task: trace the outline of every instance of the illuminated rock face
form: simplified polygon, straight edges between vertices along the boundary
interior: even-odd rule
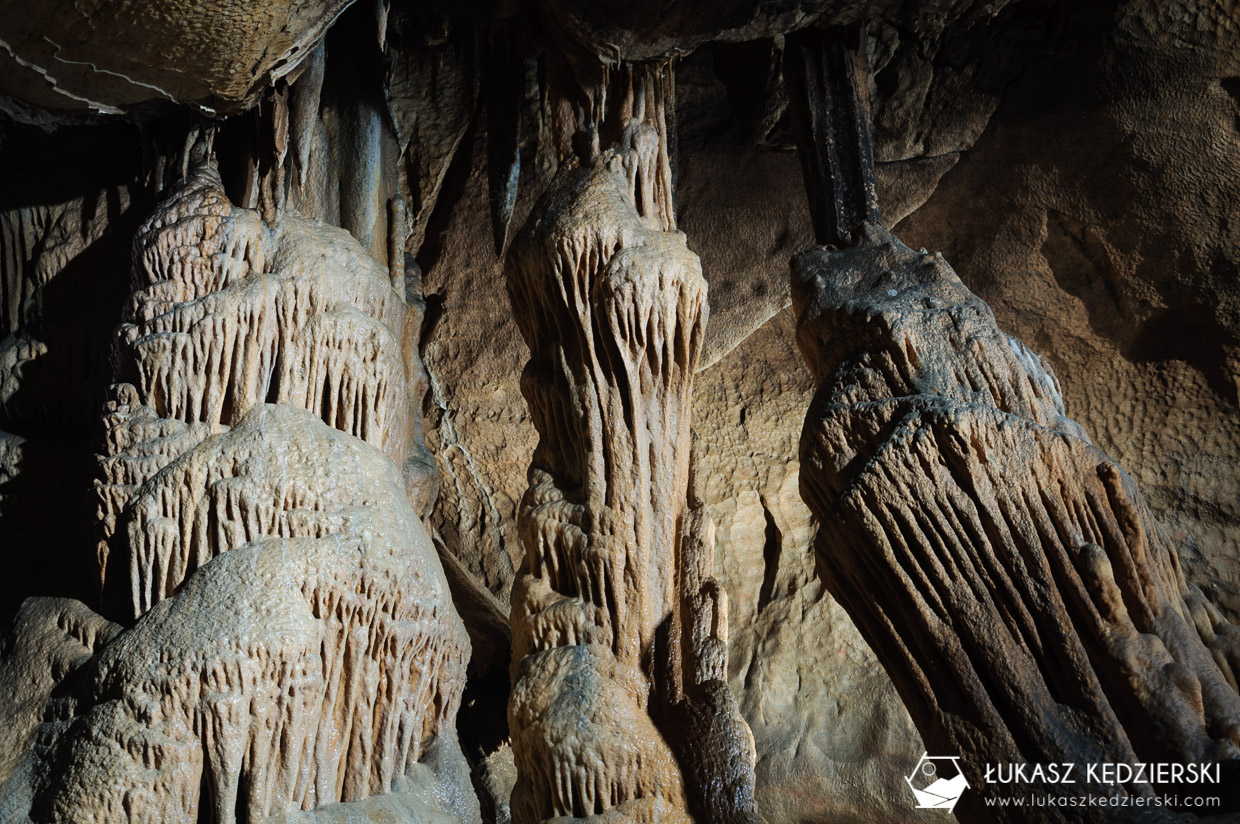
[[[827,586],[849,612],[895,682],[931,751],[961,755],[975,787],[985,763],[1219,761],[1240,758],[1240,696],[1236,695],[1240,635],[1183,576],[1174,545],[1149,512],[1133,481],[1065,415],[1057,381],[1041,358],[999,330],[989,307],[966,289],[940,255],[909,250],[886,231],[871,226],[858,246],[840,251],[809,250],[793,261],[793,288],[800,348],[819,385],[801,437],[802,493],[821,524],[814,549]],[[965,796],[959,814],[976,821],[1001,816]],[[1080,782],[1071,792],[1108,791]],[[1145,795],[1152,787],[1137,784],[1127,791]]]
[[[674,226],[665,141],[638,111],[626,131],[624,144],[562,171],[509,253],[506,270],[515,317],[531,354],[521,385],[540,437],[517,522],[527,554],[513,593],[513,687],[509,716],[518,775],[512,806],[514,821],[533,823],[561,817],[647,822],[691,821],[690,810],[727,822],[752,809],[753,744],[726,686],[726,599],[712,578],[713,529],[701,508],[689,510],[691,388],[707,318],[706,289],[698,260]],[[654,103],[641,95],[649,122]],[[689,717],[670,724],[670,710]]]
[[[509,720],[521,779],[514,795],[514,820],[531,823],[557,816],[588,816],[618,807],[635,821],[686,820],[683,781],[670,750],[646,713],[650,687],[642,665],[658,626],[670,615],[675,582],[675,529],[684,505],[689,460],[688,395],[705,313],[705,284],[681,234],[662,231],[656,218],[644,223],[624,182],[624,157],[614,156],[566,178],[527,237],[519,238],[508,268],[514,310],[532,354],[522,386],[543,438],[530,471],[531,485],[520,507],[519,524],[527,557],[514,594],[514,689]]]
[[[182,512],[176,491],[181,481],[155,480],[156,473],[215,434],[234,426],[264,402],[308,410],[326,425],[377,448],[392,461],[404,461],[410,449],[412,409],[410,383],[421,365],[407,357],[403,337],[412,333],[409,308],[387,275],[346,233],[289,215],[271,227],[256,212],[232,207],[210,170],[203,170],[184,186],[144,225],[135,242],[134,291],[117,335],[116,352],[122,379],[106,415],[107,438],[100,495],[108,540],[100,548],[104,590],[119,560],[111,555],[112,532],[122,528],[129,557],[119,563],[129,581],[131,616],[139,616],[177,587],[193,569],[228,548],[220,543],[253,541],[265,535],[296,535],[287,524],[276,523],[279,509],[316,510],[313,491],[290,490],[269,504],[247,508],[218,477],[208,478],[202,473],[230,474],[238,470],[199,459],[194,481],[209,485],[211,505]],[[247,471],[263,474],[267,486],[286,486],[281,463],[262,455]],[[147,482],[173,486],[161,492]]]
[[[107,534],[99,554],[105,594],[136,623],[109,643],[87,665],[82,706],[54,749],[65,770],[40,786],[32,814],[39,821],[259,821],[269,816],[406,789],[425,759],[437,764],[445,813],[467,821],[479,816],[473,794],[450,791],[463,765],[453,729],[470,649],[431,540],[409,498],[418,473],[401,470],[410,452],[410,389],[421,369],[404,337],[416,333],[403,294],[347,234],[288,215],[274,226],[230,205],[205,164],[146,222],[135,244],[134,293],[115,350],[122,378],[107,414],[107,452],[101,457],[100,510]]]
[[[4,77],[0,84],[3,107],[19,119],[50,123],[76,115],[123,114],[151,104],[184,103],[206,113],[243,111],[268,85],[298,71],[304,58],[348,4],[347,0],[314,0],[292,3],[251,0],[233,2],[162,0],[137,5],[107,0],[86,5],[56,0],[31,6],[8,0],[0,4],[0,60],[4,61]]]

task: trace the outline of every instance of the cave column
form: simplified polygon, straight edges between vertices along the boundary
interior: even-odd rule
[[[1026,821],[1028,813],[982,801],[1036,795],[1110,798],[1109,805],[1043,808],[1039,820],[1049,822],[1114,822],[1125,798],[1186,792],[1186,786],[1137,780],[1120,785],[1093,780],[1082,768],[1090,763],[1215,763],[1240,772],[1240,704],[1236,631],[1182,574],[1176,547],[1152,516],[1135,483],[1067,416],[1056,377],[1041,358],[999,328],[991,308],[968,289],[940,254],[912,250],[879,224],[865,99],[864,44],[836,30],[791,36],[784,60],[797,138],[818,245],[792,259],[791,288],[799,348],[817,384],[800,443],[801,493],[819,525],[813,548],[826,588],[844,607],[891,677],[931,753],[955,757],[974,792],[963,795],[955,814],[967,822]],[[987,765],[1065,765],[1082,766],[1072,785],[1037,778],[1010,784],[985,783]]]
[[[588,84],[564,62],[550,66],[544,105],[560,172],[513,243],[505,265],[514,314],[531,354],[521,384],[540,438],[517,520],[527,555],[513,592],[513,689],[509,713],[519,777],[512,804],[515,822],[535,822],[559,816],[585,817],[611,810],[633,822],[731,820],[722,807],[752,808],[752,743],[725,685],[722,696],[704,683],[722,684],[726,663],[726,601],[699,561],[710,559],[711,528],[701,505],[689,506],[691,390],[709,309],[700,264],[675,225],[669,140],[673,84],[669,61],[604,69]],[[734,755],[707,790],[697,778],[707,766],[694,760],[694,749]],[[719,807],[703,799],[712,792],[733,795]],[[680,639],[702,637],[696,647],[684,649]]]

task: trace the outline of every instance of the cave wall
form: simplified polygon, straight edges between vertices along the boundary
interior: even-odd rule
[[[715,526],[714,575],[729,596],[728,684],[754,739],[757,808],[767,821],[912,821],[904,780],[924,746],[888,675],[839,604],[822,588],[810,549],[816,526],[801,498],[797,444],[815,386],[793,344],[787,264],[813,241],[778,62],[782,33],[824,16],[844,22],[872,16],[867,46],[880,203],[884,218],[911,246],[942,250],[965,284],[992,306],[1000,324],[1044,356],[1060,379],[1067,413],[1134,478],[1179,548],[1185,574],[1232,620],[1240,609],[1240,418],[1236,352],[1240,262],[1240,34],[1235,3],[1116,2],[1087,7],[1027,1],[909,17],[882,4],[790,4],[768,16],[718,7],[708,26],[690,8],[638,23],[620,3],[587,12],[548,2],[543,14],[560,39],[630,60],[678,50],[672,165],[677,226],[700,259],[711,306],[691,402],[695,488]],[[308,51],[340,9],[323,3],[229,47],[261,56],[250,74],[218,86],[212,36],[168,57],[196,80],[175,89],[160,66],[141,85],[84,71],[82,61],[135,78],[136,69],[86,50],[71,54],[58,92],[30,65],[7,75],[4,94],[57,110],[51,118],[14,103],[9,116],[45,124],[93,109],[66,91],[161,125],[155,86],[193,107],[235,111],[262,100],[215,137],[227,196],[269,219],[285,207],[349,230],[417,312],[428,389],[409,403],[438,471],[438,491],[412,495],[415,515],[432,500],[425,555],[433,542],[472,640],[475,700],[506,701],[506,679],[482,682],[508,667],[504,630],[524,556],[517,513],[539,436],[519,385],[528,350],[506,293],[504,263],[494,255],[496,136],[516,109],[525,128],[505,150],[520,159],[504,228],[525,225],[558,172],[532,60],[512,62],[505,92],[486,68],[505,56],[447,24],[441,32],[398,4],[352,12],[331,34],[391,32],[389,57],[343,77],[327,56],[279,63],[292,49]],[[51,136],[5,121],[2,264],[6,362],[0,389],[0,503],[6,542],[3,617],[19,616],[9,650],[44,646],[65,673],[93,659],[118,626],[60,603],[18,608],[26,595],[95,598],[94,458],[105,438],[101,413],[112,378],[112,336],[130,290],[130,243],[187,154],[168,142],[142,156],[147,133],[115,124],[66,127]],[[504,820],[516,774],[512,751],[492,729],[496,741],[467,752],[485,820]],[[291,131],[275,145],[283,180],[249,141],[282,123]],[[59,57],[29,52],[10,32],[1,59],[51,67]],[[387,113],[377,95],[352,100],[347,84],[381,76]],[[428,457],[400,448],[388,455],[402,471]],[[44,552],[66,573],[55,581],[44,573]],[[504,22],[522,18],[499,4],[485,12]],[[39,786],[14,755],[10,775]],[[44,665],[18,662],[0,679]],[[47,517],[53,499],[74,516]],[[38,700],[21,717],[48,712]],[[31,694],[51,695],[46,677]]]
[[[1063,381],[1067,407],[1108,453],[1131,470],[1163,518],[1183,542],[1188,572],[1233,616],[1237,609],[1236,412],[1237,264],[1239,246],[1234,189],[1240,170],[1235,74],[1240,70],[1235,4],[1221,2],[1201,10],[1189,4],[1125,3],[1067,38],[1063,48],[1043,72],[1024,75],[1007,90],[1007,103],[971,152],[941,183],[933,199],[898,227],[910,245],[939,248],[980,296],[994,306],[1001,323],[1047,357]],[[1009,184],[996,186],[992,174],[1000,165]],[[987,207],[963,215],[963,206],[981,202]]]
[[[942,250],[968,285],[993,306],[1000,323],[1048,359],[1061,381],[1068,413],[1135,478],[1178,543],[1187,576],[1234,618],[1235,558],[1236,407],[1224,351],[1237,330],[1234,221],[1237,144],[1236,104],[1226,91],[1237,53],[1231,9],[1214,7],[1199,26],[1184,8],[1129,2],[1085,10],[1014,6],[991,26],[989,46],[948,42],[936,61],[899,45],[899,34],[881,29],[870,46],[882,63],[875,73],[875,149],[882,211],[910,245]],[[758,744],[758,806],[776,820],[904,820],[903,779],[921,754],[920,742],[886,675],[840,608],[817,584],[809,551],[814,526],[798,492],[797,441],[814,386],[794,348],[786,272],[790,256],[812,242],[797,161],[775,89],[747,75],[768,110],[730,106],[723,62],[735,58],[735,47],[715,46],[688,56],[679,67],[678,221],[702,259],[712,310],[693,414],[705,499],[717,526],[718,574],[729,590],[733,620],[731,681]],[[512,521],[535,432],[515,399],[522,348],[498,295],[503,281],[498,263],[478,259],[469,240],[486,230],[484,175],[470,174],[444,233],[443,266],[427,272],[427,290],[445,309],[425,354],[439,388],[431,435],[446,485],[435,515],[442,532],[470,536],[459,545],[500,595],[521,554]],[[487,558],[500,558],[499,570],[483,570]],[[536,171],[521,183],[538,189]]]

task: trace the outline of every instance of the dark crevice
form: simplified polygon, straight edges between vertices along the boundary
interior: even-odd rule
[[[198,807],[197,824],[215,824],[214,807],[214,794],[211,789],[210,778],[210,766],[204,764],[201,774],[201,780],[198,801]]]
[[[776,524],[772,513],[763,499],[762,503],[765,525],[763,555],[764,563],[764,574],[763,583],[760,590],[757,609],[760,613],[773,600],[782,552],[782,533]]]
[[[473,154],[475,149],[476,119],[471,122],[460,142],[445,174],[439,196],[432,209],[423,242],[416,255],[416,261],[424,277],[429,276],[443,252],[445,238],[450,221],[456,206],[463,196],[473,168]]]
[[[328,426],[335,427],[331,407],[331,389],[329,376],[325,375],[323,379],[323,383],[320,401],[320,417]]]
[[[267,391],[265,397],[265,402],[269,404],[278,404],[280,401],[280,371],[278,363],[273,368],[269,377]]]
[[[445,297],[443,293],[433,293],[424,296],[425,309],[420,330],[420,347],[424,348],[431,341],[444,314]]]
[[[1235,124],[1237,131],[1240,131],[1240,76],[1234,76],[1221,78],[1219,82],[1220,86],[1231,98],[1236,109]]]
[[[1221,78],[1219,82],[1220,86],[1232,99],[1240,107],[1240,76],[1234,76]]]
[[[247,776],[243,773],[238,779],[238,784],[234,810],[234,820],[239,823],[253,821],[247,814],[249,803],[249,781]]]

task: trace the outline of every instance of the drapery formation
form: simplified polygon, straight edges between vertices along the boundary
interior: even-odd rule
[[[404,289],[346,233],[290,214],[272,223],[227,202],[206,145],[198,145],[191,173],[140,229],[135,245],[133,292],[115,340],[119,378],[106,414],[107,434],[98,489],[103,530],[99,561],[105,596],[134,625],[102,648],[86,667],[80,702],[50,757],[64,768],[42,785],[32,811],[37,821],[138,820],[240,822],[398,790],[427,769],[417,763],[428,757],[460,764],[454,725],[470,648],[426,529],[415,511],[417,473],[407,466],[416,408],[410,394],[421,369]],[[478,818],[473,794],[457,792],[453,814],[466,821]]]

